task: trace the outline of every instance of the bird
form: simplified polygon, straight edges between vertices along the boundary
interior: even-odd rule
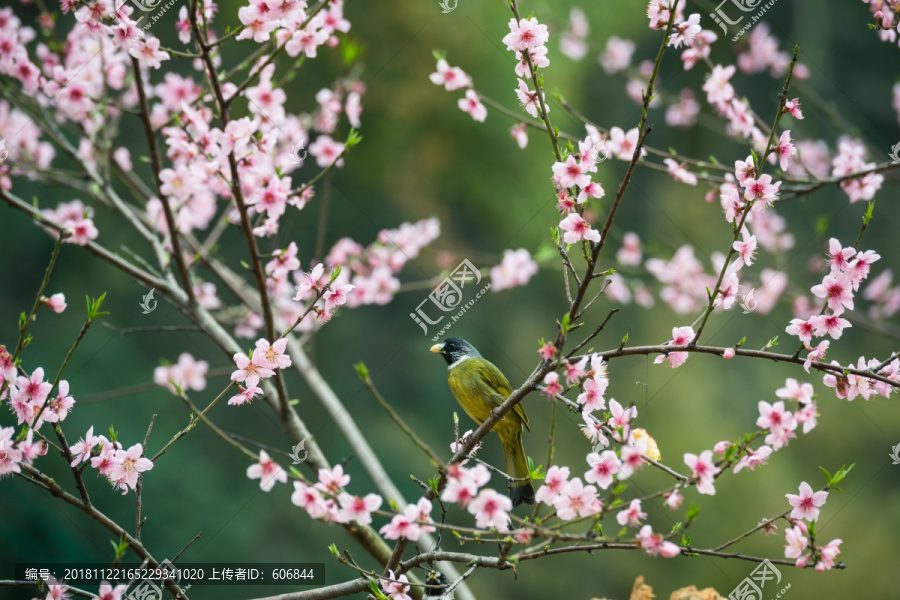
[[[507,379],[495,365],[483,358],[476,348],[463,339],[452,337],[430,347],[431,352],[440,353],[448,364],[448,382],[452,393],[468,416],[480,425],[489,417],[493,409],[498,407],[508,398],[512,391]],[[522,439],[523,428],[530,431],[527,414],[521,404],[517,405],[492,427],[501,439],[508,475],[519,480],[512,482],[509,491],[510,499],[514,507],[522,503],[533,504],[535,500],[534,488],[529,480],[529,470]]]
[[[425,583],[430,586],[441,586],[439,587],[425,587],[424,597],[433,597],[442,598],[447,587],[447,577],[442,573],[432,569],[427,569]]]

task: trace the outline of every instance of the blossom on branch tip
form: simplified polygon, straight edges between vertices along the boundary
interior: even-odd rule
[[[247,468],[246,474],[249,479],[259,479],[262,491],[268,492],[273,488],[276,482],[287,483],[287,474],[281,466],[274,462],[264,450],[260,450],[259,457],[259,462],[252,465]]]
[[[559,223],[559,228],[566,233],[563,235],[563,242],[567,244],[573,244],[582,241],[588,241],[598,243],[601,241],[601,236],[599,231],[591,228],[590,224],[586,222],[582,216],[576,213],[569,215]]]

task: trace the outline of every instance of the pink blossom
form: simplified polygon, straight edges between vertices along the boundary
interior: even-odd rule
[[[263,390],[261,388],[254,386],[245,387],[238,385],[239,393],[229,399],[227,403],[230,405],[240,405],[252,402],[253,399],[258,396],[263,394]]]
[[[467,510],[476,517],[476,526],[480,528],[494,528],[498,531],[504,532],[508,531],[509,513],[512,509],[512,501],[506,496],[500,494],[494,490],[487,488],[480,491],[477,497],[469,503]]]
[[[301,273],[299,277],[299,281],[295,288],[296,294],[293,300],[298,301],[304,300],[310,291],[319,289],[319,281],[322,277],[324,270],[324,265],[319,263],[308,273]]]
[[[735,355],[735,349],[733,348],[727,348],[723,350],[723,358],[728,359],[732,359]]]
[[[764,445],[757,449],[758,450],[747,449],[747,454],[741,458],[732,471],[736,474],[745,468],[747,468],[752,471],[758,466],[765,465],[767,460],[774,450],[770,447]]]
[[[757,240],[755,236],[749,234],[746,228],[742,230],[742,241],[737,241],[733,243],[733,248],[738,254],[738,260],[741,264],[749,266],[753,264],[753,260],[757,245]]]
[[[335,141],[328,135],[319,135],[313,143],[308,146],[308,153],[316,159],[316,163],[318,167],[323,168],[329,167],[333,165],[339,167],[343,166],[343,158],[340,158],[345,150],[345,144]]]
[[[835,315],[839,315],[843,313],[845,308],[852,311],[854,307],[852,287],[849,277],[843,274],[840,275],[828,274],[824,278],[821,284],[814,286],[810,290],[816,297],[826,299],[829,307]]]
[[[790,136],[790,130],[786,130],[781,135],[778,143],[772,147],[772,153],[771,155],[773,163],[777,157],[780,162],[780,166],[783,172],[787,170],[791,160],[796,154],[796,149]]]
[[[541,24],[534,18],[522,19],[517,22],[515,19],[510,19],[509,23],[510,33],[505,36],[502,40],[507,46],[507,51],[524,51],[533,49],[546,43],[549,39],[549,33],[546,25]]]
[[[799,495],[789,494],[785,494],[788,500],[793,509],[789,518],[796,519],[804,519],[808,521],[815,521],[819,515],[819,508],[825,504],[828,494],[826,491],[820,491],[814,492],[809,484],[804,481],[800,484],[799,491]]]
[[[806,532],[800,529],[800,527],[796,526],[785,530],[785,541],[787,542],[785,546],[785,558],[796,559],[800,557],[808,545],[808,539],[802,534]]]
[[[519,124],[513,126],[510,130],[510,134],[515,140],[520,149],[526,148],[528,144],[527,128],[525,124]]]
[[[301,481],[294,481],[294,486],[295,490],[292,494],[291,498],[291,502],[307,511],[311,518],[318,519],[324,518],[328,511],[328,507],[319,490]]]
[[[330,469],[322,468],[318,469],[318,481],[314,486],[322,492],[333,495],[339,494],[342,488],[350,483],[350,476],[344,473],[343,466],[339,464]]]
[[[603,395],[608,386],[608,380],[601,378],[591,378],[584,381],[584,392],[577,397],[577,402],[584,405],[583,410],[588,413],[606,408],[606,401]]]
[[[618,471],[618,479],[622,480],[631,477],[631,475],[645,464],[642,457],[646,454],[647,445],[646,438],[641,438],[635,441],[633,445],[629,444],[623,445],[620,451],[621,461],[621,465]]]
[[[649,524],[642,527],[637,536],[639,544],[646,554],[653,556],[661,555],[667,558],[671,558],[680,554],[680,548],[672,542],[663,539],[661,534],[653,534],[652,528]]]
[[[473,119],[478,122],[484,122],[487,116],[487,109],[481,102],[476,91],[469,89],[466,91],[465,98],[458,99],[458,105],[461,110],[470,114]]]
[[[120,486],[127,492],[126,486],[132,489],[136,488],[139,474],[152,469],[154,465],[152,461],[142,456],[143,452],[143,448],[142,444],[135,444],[126,451],[120,449],[114,451],[113,461],[115,463],[110,474],[110,479],[114,482],[120,482]]]
[[[611,74],[625,70],[629,67],[636,47],[633,41],[622,39],[612,35],[607,41],[604,52],[599,57],[599,61],[606,73]]]
[[[796,422],[803,425],[802,432],[806,434],[817,426],[817,407],[815,402],[811,401],[800,407],[794,414]]]
[[[264,450],[260,450],[259,457],[259,462],[252,465],[247,468],[246,474],[249,479],[260,479],[260,488],[266,492],[270,491],[278,481],[283,483],[287,483],[287,475],[286,471],[271,459]]]
[[[793,432],[798,425],[791,412],[785,410],[784,401],[778,401],[772,404],[761,400],[758,404],[760,415],[756,422],[757,426],[770,432],[765,439],[766,443],[772,446],[773,450],[777,450],[786,445],[789,440],[796,436]]]
[[[641,511],[641,499],[633,499],[629,505],[628,508],[617,513],[616,518],[617,521],[620,525],[625,526],[637,527],[641,525],[641,520],[647,518],[647,513]]]
[[[584,478],[586,482],[596,484],[602,489],[607,489],[612,483],[614,478],[617,474],[621,463],[615,453],[610,450],[606,450],[599,454],[594,452],[587,455],[587,461],[591,468],[585,473]]]
[[[570,474],[569,468],[564,466],[560,467],[555,465],[549,468],[545,476],[544,483],[536,492],[535,497],[535,502],[551,505],[555,502],[555,499],[562,489],[567,485]]]
[[[558,381],[559,377],[558,373],[554,372],[551,372],[546,374],[543,380],[543,383],[545,387],[542,391],[543,394],[550,398],[554,398],[562,392],[562,388]]]
[[[550,111],[550,107],[545,101],[542,106],[543,95],[539,97],[537,92],[531,90],[523,80],[519,79],[515,92],[522,106],[528,114],[535,118],[539,118],[545,108],[548,114]]]
[[[825,546],[819,548],[821,559],[815,566],[816,571],[822,572],[823,571],[832,569],[834,566],[835,559],[840,552],[839,546],[842,542],[840,538],[832,540]]]
[[[448,482],[441,495],[441,500],[445,502],[457,503],[464,507],[477,495],[480,488],[487,484],[490,479],[490,474],[484,465],[479,464],[470,469],[458,465],[448,466]]]
[[[517,250],[505,250],[500,264],[492,268],[490,272],[491,280],[491,290],[495,292],[527,284],[533,275],[538,272],[538,266],[526,249],[522,248]]]
[[[341,493],[338,497],[338,502],[341,507],[336,520],[340,523],[347,523],[354,522],[361,526],[369,525],[372,521],[371,512],[379,509],[383,501],[379,495],[372,493],[368,494],[364,497],[352,496],[346,493]]]
[[[545,68],[551,63],[547,57],[548,49],[544,46],[539,46],[534,49],[524,52],[517,51],[515,54],[518,62],[514,70],[518,77],[532,78],[531,66],[528,61],[530,60],[532,65],[537,68]]]
[[[604,422],[596,420],[590,413],[582,412],[582,418],[585,424],[581,426],[582,432],[592,445],[596,445],[601,444],[605,447],[609,447],[609,442],[603,432]]]
[[[672,510],[678,510],[683,500],[683,496],[676,489],[671,491],[664,494],[665,501],[663,502]]]
[[[683,327],[676,327],[672,329],[672,338],[665,345],[683,346],[689,344],[693,341],[695,334],[691,326],[685,326]],[[654,364],[668,363],[670,367],[676,368],[682,365],[689,358],[689,352],[683,351],[676,351],[661,355],[654,360]]]
[[[122,600],[123,595],[128,589],[128,584],[121,584],[114,587],[106,581],[102,581],[98,591],[98,600]]]
[[[710,103],[716,105],[720,105],[729,101],[734,97],[734,90],[729,81],[734,74],[736,69],[734,65],[730,65],[726,67],[719,65],[715,65],[709,77],[702,87],[703,90],[707,92],[707,98]]]
[[[676,127],[689,127],[695,124],[700,108],[700,106],[690,88],[683,88],[679,96],[680,100],[677,104],[670,105],[666,112],[665,117],[666,122],[669,126]]]
[[[871,264],[881,258],[879,254],[871,250],[868,250],[857,254],[855,259],[851,262],[848,268],[847,273],[851,280],[854,290],[858,290],[861,282],[866,279],[870,271]]]
[[[233,372],[231,376],[231,380],[237,382],[242,382],[249,387],[256,387],[261,379],[265,379],[273,376],[275,371],[268,367],[269,363],[264,353],[254,353],[251,358],[242,353],[234,353],[233,359],[238,369]]]
[[[598,513],[602,508],[601,500],[597,498],[597,489],[592,485],[583,485],[579,477],[572,478],[556,497],[554,501],[558,517],[563,520],[571,520],[577,517],[586,517]]]
[[[72,454],[74,458],[71,462],[70,466],[74,467],[76,465],[89,459],[94,447],[100,442],[100,438],[93,435],[94,426],[91,426],[84,437],[82,438],[70,448]]]
[[[16,447],[13,439],[16,433],[15,428],[11,427],[4,428],[0,427],[0,478],[13,473],[21,473],[21,467],[19,463],[23,460],[23,454],[21,450]]]
[[[41,302],[47,306],[57,314],[62,313],[67,307],[64,294],[60,293],[55,293],[49,298],[41,296]]]
[[[691,185],[697,185],[697,176],[689,171],[682,165],[673,159],[667,158],[663,160],[667,167],[668,173],[676,180]]]
[[[805,344],[809,344],[815,331],[815,326],[812,322],[812,320],[804,320],[796,318],[791,320],[789,325],[786,329],[787,334],[798,336],[801,342]]]
[[[800,103],[799,98],[795,98],[790,100],[786,100],[783,108],[783,113],[791,114],[795,118],[799,120],[803,120],[803,115],[800,107]]]
[[[439,59],[437,62],[437,71],[429,75],[430,80],[437,85],[443,85],[447,91],[453,91],[457,89],[468,87],[472,83],[469,77],[460,67],[450,67],[445,59]]]
[[[616,259],[620,264],[629,265],[638,265],[642,262],[642,257],[640,245],[640,240],[637,234],[633,232],[626,232],[623,237],[623,244],[616,254]]]
[[[749,177],[741,184],[744,188],[744,198],[749,201],[760,200],[768,205],[777,199],[781,182],[772,183],[772,177],[766,173],[757,178]]]
[[[136,41],[129,49],[129,54],[137,59],[142,65],[156,69],[160,68],[162,61],[169,60],[170,56],[167,52],[159,50],[160,46],[159,38],[151,37],[149,39]]]
[[[827,262],[830,264],[832,274],[837,275],[848,270],[850,264],[850,260],[856,255],[856,250],[852,247],[843,248],[839,240],[832,238],[829,241],[829,247],[828,254],[829,258]]]
[[[776,390],[776,394],[779,398],[796,400],[802,404],[806,404],[812,401],[814,393],[814,389],[811,383],[801,383],[793,378],[786,378],[785,387]]]
[[[697,489],[700,494],[714,495],[716,491],[714,486],[715,476],[722,470],[713,464],[713,454],[711,450],[703,450],[699,456],[692,453],[684,453],[684,461],[687,466],[692,469],[692,478],[697,478]]]
[[[591,177],[586,172],[581,162],[576,160],[575,156],[570,154],[567,158],[565,162],[557,162],[553,165],[552,170],[554,174],[553,180],[561,187],[571,187],[576,186],[582,189],[591,183]]]
[[[696,13],[690,15],[689,20],[674,24],[668,44],[678,49],[683,42],[689,46],[693,43],[695,37],[701,32],[700,19],[700,15]]]
[[[559,228],[564,232],[563,241],[567,244],[573,244],[582,241],[590,241],[595,243],[599,243],[601,238],[599,231],[591,228],[590,224],[587,223],[581,215],[574,213],[569,215],[559,223]]]

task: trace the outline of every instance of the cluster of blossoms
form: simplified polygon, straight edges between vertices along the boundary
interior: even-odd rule
[[[350,30],[351,23],[343,17],[343,0],[335,0],[327,3],[327,9],[318,11],[311,17],[307,14],[308,4],[306,0],[251,0],[250,4],[239,9],[238,14],[240,21],[245,26],[236,39],[252,39],[259,44],[269,40],[273,32],[279,47],[283,46],[289,56],[296,57],[302,53],[308,58],[316,58],[319,46],[327,45],[334,48],[339,42],[337,32],[345,33]]]
[[[597,173],[597,164],[613,151],[610,147],[615,143],[619,149],[624,142],[624,133],[619,128],[613,128],[610,139],[606,141],[596,128],[588,125],[588,134],[583,140],[579,141],[577,154],[569,154],[564,161],[555,163],[552,167],[552,183],[556,186],[558,199],[557,208],[564,217],[559,224],[559,228],[562,232],[562,241],[566,244],[572,244],[584,241],[599,243],[601,238],[600,232],[593,228],[583,215],[583,205],[591,198],[600,199],[606,194],[601,184],[593,181],[591,173]],[[635,139],[631,149],[632,155],[636,146],[636,137],[637,131],[635,128]]]
[[[396,276],[409,260],[417,258],[421,249],[437,238],[440,232],[439,220],[432,218],[413,223],[403,223],[399,227],[380,231],[375,242],[366,247],[347,237],[339,239],[330,250],[322,263],[318,263],[308,272],[301,271],[297,245],[292,241],[287,248],[273,250],[271,259],[265,264],[266,282],[270,300],[277,320],[284,328],[296,324],[298,331],[311,331],[329,321],[337,307],[345,305],[351,308],[374,304],[383,305],[391,301],[401,285]],[[236,336],[246,338],[255,337],[264,323],[262,317],[253,311],[247,311],[236,327]]]
[[[796,567],[806,567],[816,557],[815,569],[820,572],[832,569],[836,558],[840,552],[841,539],[834,539],[824,546],[814,548],[810,554],[803,554],[809,547],[809,530],[804,520],[811,522],[817,521],[820,509],[825,503],[828,495],[827,491],[814,492],[809,484],[804,481],[799,485],[799,494],[785,494],[793,509],[789,518],[792,527],[785,530],[785,558],[796,559]]]
[[[410,589],[409,580],[405,574],[395,575],[393,570],[388,570],[388,578],[380,578],[380,587],[390,600],[412,600],[408,593]]]
[[[822,309],[803,318],[793,318],[786,330],[789,334],[797,336],[808,352],[804,366],[808,370],[812,361],[822,361],[830,345],[829,340],[824,340],[814,347],[811,340],[815,337],[829,336],[833,339],[839,339],[844,329],[853,325],[841,315],[854,309],[854,295],[868,276],[872,264],[882,257],[872,250],[858,252],[854,247],[843,247],[837,238],[829,241],[828,258],[829,270],[820,284],[811,288],[812,295],[825,301]],[[888,397],[893,387],[885,382],[851,374],[845,375],[832,373],[824,376],[824,384],[835,389],[837,397],[852,400],[859,394],[868,400],[873,394]],[[863,370],[872,369],[874,373],[895,381],[900,380],[900,362],[896,359],[885,364],[878,360],[860,357],[856,365],[849,367]],[[832,360],[833,365],[839,364]]]
[[[154,464],[151,460],[143,456],[143,445],[138,443],[125,450],[122,445],[116,440],[111,441],[102,435],[94,436],[92,426],[83,438],[71,447],[73,458],[71,466],[90,460],[91,467],[97,470],[99,474],[105,476],[113,487],[122,490],[123,495],[127,493],[129,489],[135,489],[140,474],[152,469]]]
[[[291,502],[305,510],[311,518],[331,523],[356,523],[362,527],[372,522],[371,513],[379,509],[382,503],[382,498],[376,494],[370,493],[363,497],[354,496],[343,490],[350,483],[350,476],[345,474],[341,465],[337,465],[330,469],[319,469],[317,482],[311,486],[302,481],[295,481]],[[248,468],[248,478],[260,478],[260,487],[268,492],[276,481],[286,482],[287,477],[281,467],[275,464],[265,453],[261,451],[259,463]]]
[[[526,249],[522,248],[517,250],[505,250],[501,262],[490,270],[491,284],[491,291],[497,292],[518,286],[525,285],[538,270],[538,266]]]
[[[843,136],[838,139],[838,151],[832,162],[831,176],[836,177],[844,177],[860,172],[868,171],[877,167],[876,163],[865,161],[867,151],[862,141]],[[868,173],[860,177],[842,180],[839,187],[848,195],[850,203],[871,200],[884,182],[884,176],[879,173]]]
[[[460,110],[467,112],[476,122],[484,122],[487,116],[487,110],[481,101],[478,94],[472,87],[472,80],[460,67],[451,67],[444,57],[437,57],[437,70],[428,77],[435,84],[443,87],[448,91],[453,91],[459,89],[466,89],[465,96],[457,101]]]
[[[63,243],[71,243],[82,246],[98,237],[99,232],[93,221],[94,211],[92,207],[86,206],[78,199],[68,202],[61,203],[54,209],[45,209],[40,212],[43,216],[60,225],[67,234],[63,239]],[[58,236],[58,232],[52,231],[53,236]]]
[[[69,383],[65,380],[59,381],[56,397],[49,397],[54,385],[44,380],[44,368],[37,367],[30,376],[17,375],[12,359],[4,346],[0,345],[0,400],[8,398],[10,408],[15,414],[19,425],[24,424],[33,429],[38,430],[44,422],[57,423],[65,419],[76,402],[69,393]]]
[[[881,40],[890,43],[898,43],[900,46],[900,20],[898,20],[898,14],[900,14],[900,0],[863,0],[864,3],[868,4],[878,28],[878,34]]]
[[[170,365],[162,365],[154,369],[153,380],[155,384],[166,387],[172,394],[176,392],[176,385],[183,390],[203,391],[206,387],[206,376],[209,366],[207,362],[202,360],[196,360],[190,353],[180,353],[177,363]]]
[[[287,337],[282,337],[271,344],[265,339],[258,339],[255,345],[255,351],[251,351],[249,356],[242,353],[235,353],[233,359],[237,367],[231,376],[231,380],[238,383],[239,393],[228,400],[229,405],[240,405],[250,402],[256,397],[264,393],[258,385],[261,380],[274,376],[277,369],[284,369],[292,365],[290,356],[284,353],[287,343]]]

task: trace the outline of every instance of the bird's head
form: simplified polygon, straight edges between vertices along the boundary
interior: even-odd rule
[[[444,358],[448,365],[453,365],[463,360],[470,358],[479,358],[482,356],[473,345],[459,338],[452,337],[430,347],[430,352],[440,353]]]

